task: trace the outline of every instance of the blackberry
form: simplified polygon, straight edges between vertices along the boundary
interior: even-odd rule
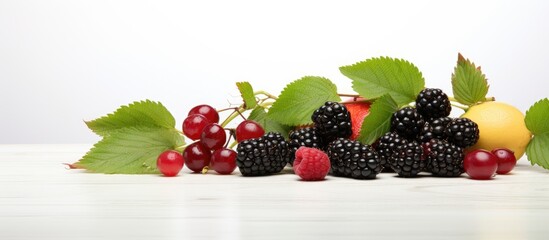
[[[330,143],[328,147],[328,155],[330,159],[333,175],[358,179],[373,179],[382,170],[382,166],[380,162],[380,158],[376,151],[369,145],[365,145],[357,141],[340,138]]]
[[[474,122],[467,118],[458,118],[451,121],[446,128],[445,133],[447,138],[449,142],[453,143],[458,146],[459,146],[464,148],[475,145],[479,138],[479,130],[478,125]]]
[[[289,146],[290,152],[289,156],[290,160],[289,162],[292,166],[295,158],[295,153],[299,147],[303,146],[320,149],[324,147],[320,138],[318,135],[315,127],[307,127],[292,131],[289,135]]]
[[[386,168],[390,169],[390,165],[388,164],[388,160],[389,158],[397,148],[401,145],[407,144],[408,142],[406,139],[393,132],[388,132],[378,139],[377,144],[375,148],[380,158],[381,165],[385,168]]]
[[[328,101],[322,106],[316,110],[314,112],[311,118],[314,123],[318,133],[321,137],[324,142],[328,143],[338,138],[349,138],[352,133],[351,121],[350,114],[347,109],[344,105],[336,102],[332,102]]]
[[[428,121],[432,121],[435,119],[449,116],[452,109],[450,103],[448,96],[440,89],[432,88],[426,88],[419,93],[416,99],[416,107],[418,112]]]
[[[399,176],[404,177],[415,177],[427,166],[427,162],[424,158],[423,149],[419,143],[415,141],[411,141],[407,143],[399,146],[398,146],[391,156],[388,160],[391,167]]]
[[[449,177],[457,177],[461,175],[464,171],[463,165],[464,155],[464,150],[460,147],[445,140],[434,139],[429,142],[429,165],[428,169],[436,176]]]
[[[245,140],[239,143],[237,149],[237,165],[243,176],[263,176],[278,173],[283,170],[289,159],[289,146],[280,133],[269,132],[261,137]]]
[[[411,107],[405,107],[395,112],[392,117],[391,122],[391,131],[395,132],[404,137],[410,140],[415,140],[423,127],[425,123],[424,119],[421,115],[417,113],[416,109]]]
[[[421,131],[419,136],[419,140],[424,143],[426,143],[430,141],[430,140],[434,138],[439,139],[446,139],[445,130],[448,125],[453,119],[449,117],[443,117],[434,120],[431,122],[426,122]]]

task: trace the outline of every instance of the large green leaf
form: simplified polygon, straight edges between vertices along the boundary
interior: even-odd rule
[[[396,103],[390,95],[384,95],[376,100],[371,106],[369,114],[365,117],[358,138],[359,141],[366,144],[371,144],[373,143],[384,134],[390,130],[390,125],[392,116],[394,112],[398,110],[398,107]]]
[[[154,128],[158,127],[171,129],[175,127],[175,120],[171,113],[159,102],[155,102],[148,100],[135,102],[126,106],[122,106],[115,111],[115,112],[94,120],[86,122],[87,126],[98,135],[105,136],[122,128],[143,126],[141,127],[150,127]]]
[[[485,76],[482,72],[480,68],[475,66],[469,59],[465,59],[461,54],[458,54],[458,61],[456,66],[452,75],[452,87],[454,96],[457,101],[465,105],[469,106],[485,100],[489,87],[487,80]]]
[[[363,97],[367,99],[373,99],[378,98],[388,93],[399,106],[405,105],[415,100],[417,95],[425,86],[425,82],[422,74],[415,65],[405,60],[386,57],[379,58],[372,58],[365,61],[356,63],[352,65],[340,67],[341,73],[353,80],[353,89]]]
[[[134,174],[157,173],[156,162],[157,157],[165,150],[174,149],[184,144],[184,138],[174,129],[139,127],[131,127],[129,128],[123,128],[113,132],[94,145],[94,147],[80,160],[73,165],[78,168],[86,169],[92,172],[114,174]]]
[[[545,133],[549,133],[549,99],[545,98],[537,102],[529,108],[530,109],[526,112],[525,121],[527,127],[532,133],[536,135]]]
[[[236,84],[241,94],[242,100],[243,98],[245,108],[248,109],[252,109],[256,107],[257,106],[257,102],[254,93],[253,89],[250,83],[248,82],[237,82]]]
[[[534,136],[534,137],[530,142],[527,147],[526,152],[528,159],[532,165],[536,164],[544,168],[549,170],[549,133],[545,133],[543,134]]]
[[[329,80],[322,77],[306,76],[287,85],[278,98],[273,104],[268,113],[269,118],[286,125],[294,126],[312,123],[311,116],[313,112],[327,101],[341,101],[341,99],[338,95],[336,85]]]

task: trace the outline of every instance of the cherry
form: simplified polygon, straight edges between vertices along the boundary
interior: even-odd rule
[[[202,145],[200,141],[191,144],[187,146],[183,152],[183,157],[185,160],[187,167],[194,172],[201,172],[203,168],[209,165],[210,160],[211,156],[211,152],[207,148]]]
[[[165,176],[170,177],[175,176],[179,173],[182,168],[184,164],[184,160],[182,156],[179,152],[172,150],[167,150],[160,154],[157,159],[157,167],[161,173]]]
[[[215,123],[210,123],[212,124],[209,124],[203,129],[200,140],[203,145],[208,149],[211,150],[215,150],[221,148],[225,143],[226,139],[226,135],[225,131],[220,125]]]
[[[496,149],[492,150],[492,154],[496,156],[498,164],[497,171],[495,171],[499,174],[506,174],[510,172],[515,166],[517,161],[513,151],[510,150],[505,148],[498,148],[500,149]]]
[[[193,140],[196,140],[200,138],[203,130],[205,126],[209,124],[210,122],[204,115],[198,114],[193,114],[191,115],[190,115],[184,120],[182,128],[185,135],[186,136]]]
[[[233,150],[225,148],[221,148],[214,151],[211,158],[211,168],[220,174],[231,174],[236,168],[236,161],[237,153]]]
[[[245,140],[254,138],[258,138],[264,135],[265,133],[264,129],[262,128],[260,124],[252,120],[245,120],[238,125],[236,129],[236,138],[237,142],[240,142]]]
[[[478,149],[468,153],[465,157],[464,162],[464,168],[466,172],[472,179],[485,180],[492,178],[495,174],[497,169],[497,157],[489,151]]]
[[[211,123],[218,123],[219,121],[219,115],[217,111],[212,107],[208,105],[200,105],[193,107],[188,114],[189,116],[193,114],[200,114],[207,118]]]

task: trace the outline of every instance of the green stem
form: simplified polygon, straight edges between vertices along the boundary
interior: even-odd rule
[[[239,143],[237,141],[233,141],[228,148],[231,149],[232,149]]]
[[[465,106],[459,105],[455,103],[451,103],[451,106],[459,108],[465,111],[467,111],[469,108]]]
[[[277,97],[276,96],[269,93],[265,91],[261,90],[259,91],[255,91],[254,94],[255,95],[261,94],[266,96],[272,99],[275,99],[276,101]]]
[[[460,102],[458,100],[453,97],[449,96],[448,95],[448,99],[451,101],[456,102]]]
[[[264,108],[265,108],[269,106],[273,105],[274,102],[264,102],[259,105]]]
[[[361,96],[357,94],[338,94],[338,96],[347,97],[352,97],[357,98]]]
[[[241,115],[241,111],[245,110],[243,106],[241,106],[232,113],[221,123],[221,127],[225,127],[235,118]]]

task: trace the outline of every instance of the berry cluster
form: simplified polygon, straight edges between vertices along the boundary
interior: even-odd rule
[[[196,141],[186,146],[183,151],[180,166],[176,171],[172,168],[168,167],[170,161],[167,161],[167,152],[171,152],[171,154],[179,154],[178,152],[171,150],[164,153],[159,156],[157,163],[159,169],[165,176],[175,176],[180,171],[184,164],[192,171],[197,173],[201,172],[205,172],[210,168],[220,174],[230,174],[237,168],[237,153],[233,150],[227,147],[227,138],[226,129],[219,124],[219,114],[214,108],[208,105],[199,105],[192,108],[183,122],[182,130],[184,135],[190,139]],[[248,139],[260,137],[264,134],[264,130],[256,121],[246,120],[241,122],[233,132],[237,141],[244,141]],[[170,171],[165,171],[162,169],[170,169]]]
[[[395,112],[391,119],[391,132],[385,134],[378,141],[376,149],[382,158],[385,167],[389,167],[402,177],[414,177],[424,170],[430,171],[434,176],[455,177],[461,175],[463,171],[464,148],[474,145],[479,137],[479,130],[477,124],[466,118],[448,118],[452,108],[448,97],[441,89],[426,88],[417,95],[415,107],[405,107]]]

